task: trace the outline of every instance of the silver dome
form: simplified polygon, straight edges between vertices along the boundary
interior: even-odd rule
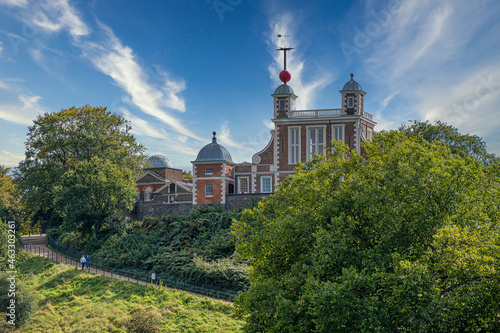
[[[219,144],[218,145],[215,135],[215,131],[213,133],[212,143],[206,145],[200,150],[194,163],[199,162],[221,162],[226,161],[224,162],[234,163],[229,152],[226,148]]]
[[[150,168],[165,168],[169,167],[168,165],[168,161],[167,157],[161,154],[156,154],[152,156],[147,160],[151,165]]]

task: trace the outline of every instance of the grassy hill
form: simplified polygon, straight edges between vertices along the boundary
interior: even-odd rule
[[[127,327],[149,323],[158,325],[157,332],[239,332],[243,322],[232,317],[233,311],[233,304],[196,297],[186,293],[169,290],[160,287],[146,286],[92,274],[36,256],[32,256],[20,264],[18,268],[21,273],[26,275],[26,279],[36,291],[39,299],[39,308],[29,325],[23,327],[15,332],[130,332]]]

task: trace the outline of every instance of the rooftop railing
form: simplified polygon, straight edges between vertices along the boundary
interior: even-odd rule
[[[333,117],[340,117],[341,115],[341,109],[316,109],[314,110],[298,110],[290,111],[290,118],[312,118]],[[363,116],[371,120],[373,119],[373,118],[372,114],[365,112],[363,112]]]

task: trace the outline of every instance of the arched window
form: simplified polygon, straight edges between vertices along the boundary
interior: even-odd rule
[[[176,188],[175,183],[171,183],[170,186],[169,191],[170,193],[174,193],[176,192]]]
[[[153,191],[154,190],[150,187],[147,187],[144,191],[144,201],[151,201],[152,197],[152,195],[151,195]]]

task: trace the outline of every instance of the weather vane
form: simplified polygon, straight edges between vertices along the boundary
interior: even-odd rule
[[[282,37],[285,38],[285,47],[280,47],[282,48],[277,49],[277,51],[284,51],[284,70],[286,70],[286,52],[295,49],[293,48],[287,48],[286,45],[286,40],[288,37],[292,37],[289,35],[284,35],[278,34],[277,36],[278,38]]]

